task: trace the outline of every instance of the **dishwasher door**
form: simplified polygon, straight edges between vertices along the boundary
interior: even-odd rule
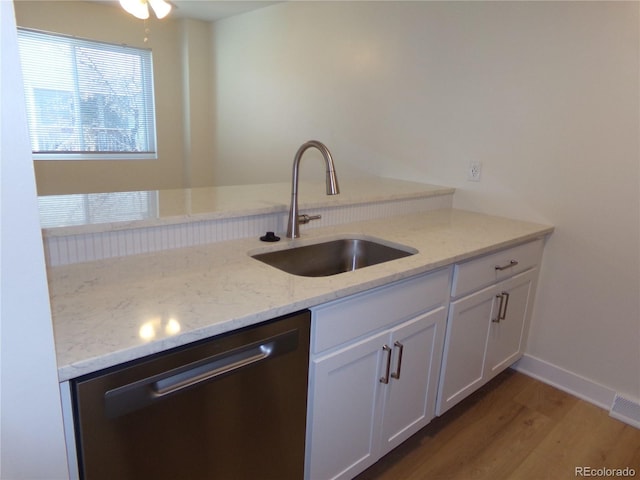
[[[310,313],[305,311],[173,350],[71,381],[80,477],[89,480],[106,479],[110,480],[179,479],[191,480],[220,479],[229,480],[256,479],[303,479],[309,347]]]

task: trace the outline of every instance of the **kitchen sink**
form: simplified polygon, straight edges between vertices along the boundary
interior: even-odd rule
[[[392,246],[382,240],[370,238],[341,238],[324,242],[250,255],[255,259],[288,273],[299,276],[314,277],[330,276],[402,258],[418,253],[415,249],[400,245]]]

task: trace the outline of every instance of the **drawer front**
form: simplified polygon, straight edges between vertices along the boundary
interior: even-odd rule
[[[531,268],[539,264],[542,254],[543,240],[539,239],[534,241],[461,263],[454,266],[454,276],[451,297],[458,297],[489,285]]]
[[[405,280],[312,308],[312,353],[318,353],[363,335],[392,325],[443,304],[448,300],[449,293],[450,267],[439,271]]]

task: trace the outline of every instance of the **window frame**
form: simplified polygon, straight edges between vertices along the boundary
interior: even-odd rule
[[[136,54],[140,61],[140,70],[142,110],[144,114],[144,120],[139,127],[144,129],[147,149],[138,151],[129,151],[89,150],[85,151],[75,150],[47,151],[33,150],[34,142],[32,141],[32,154],[34,160],[84,160],[89,161],[112,160],[132,161],[141,160],[154,160],[158,158],[153,62],[151,49],[95,40],[76,36],[24,27],[18,27],[18,39],[23,33],[32,38],[53,38],[52,43],[56,41],[67,44],[72,48],[88,48],[94,50],[102,50],[116,54]],[[37,89],[36,84],[26,78],[25,69],[23,64],[24,88],[28,114],[29,132],[33,139],[33,126],[38,124],[36,115],[37,103],[35,99]],[[73,91],[56,89],[55,86],[42,86],[41,90],[48,89],[52,91],[68,92],[80,101],[81,95],[78,78],[74,78]],[[77,63],[73,62],[71,69],[77,69]],[[84,124],[80,123],[75,129],[82,129]],[[68,75],[77,75],[74,71]],[[104,126],[97,128],[108,129]],[[76,110],[82,106],[74,107]]]

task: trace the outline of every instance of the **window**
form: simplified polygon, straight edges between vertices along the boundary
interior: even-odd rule
[[[27,113],[34,159],[143,159],[156,158],[155,118],[153,98],[152,61],[150,50],[110,44],[19,28],[18,34],[27,105]]]

